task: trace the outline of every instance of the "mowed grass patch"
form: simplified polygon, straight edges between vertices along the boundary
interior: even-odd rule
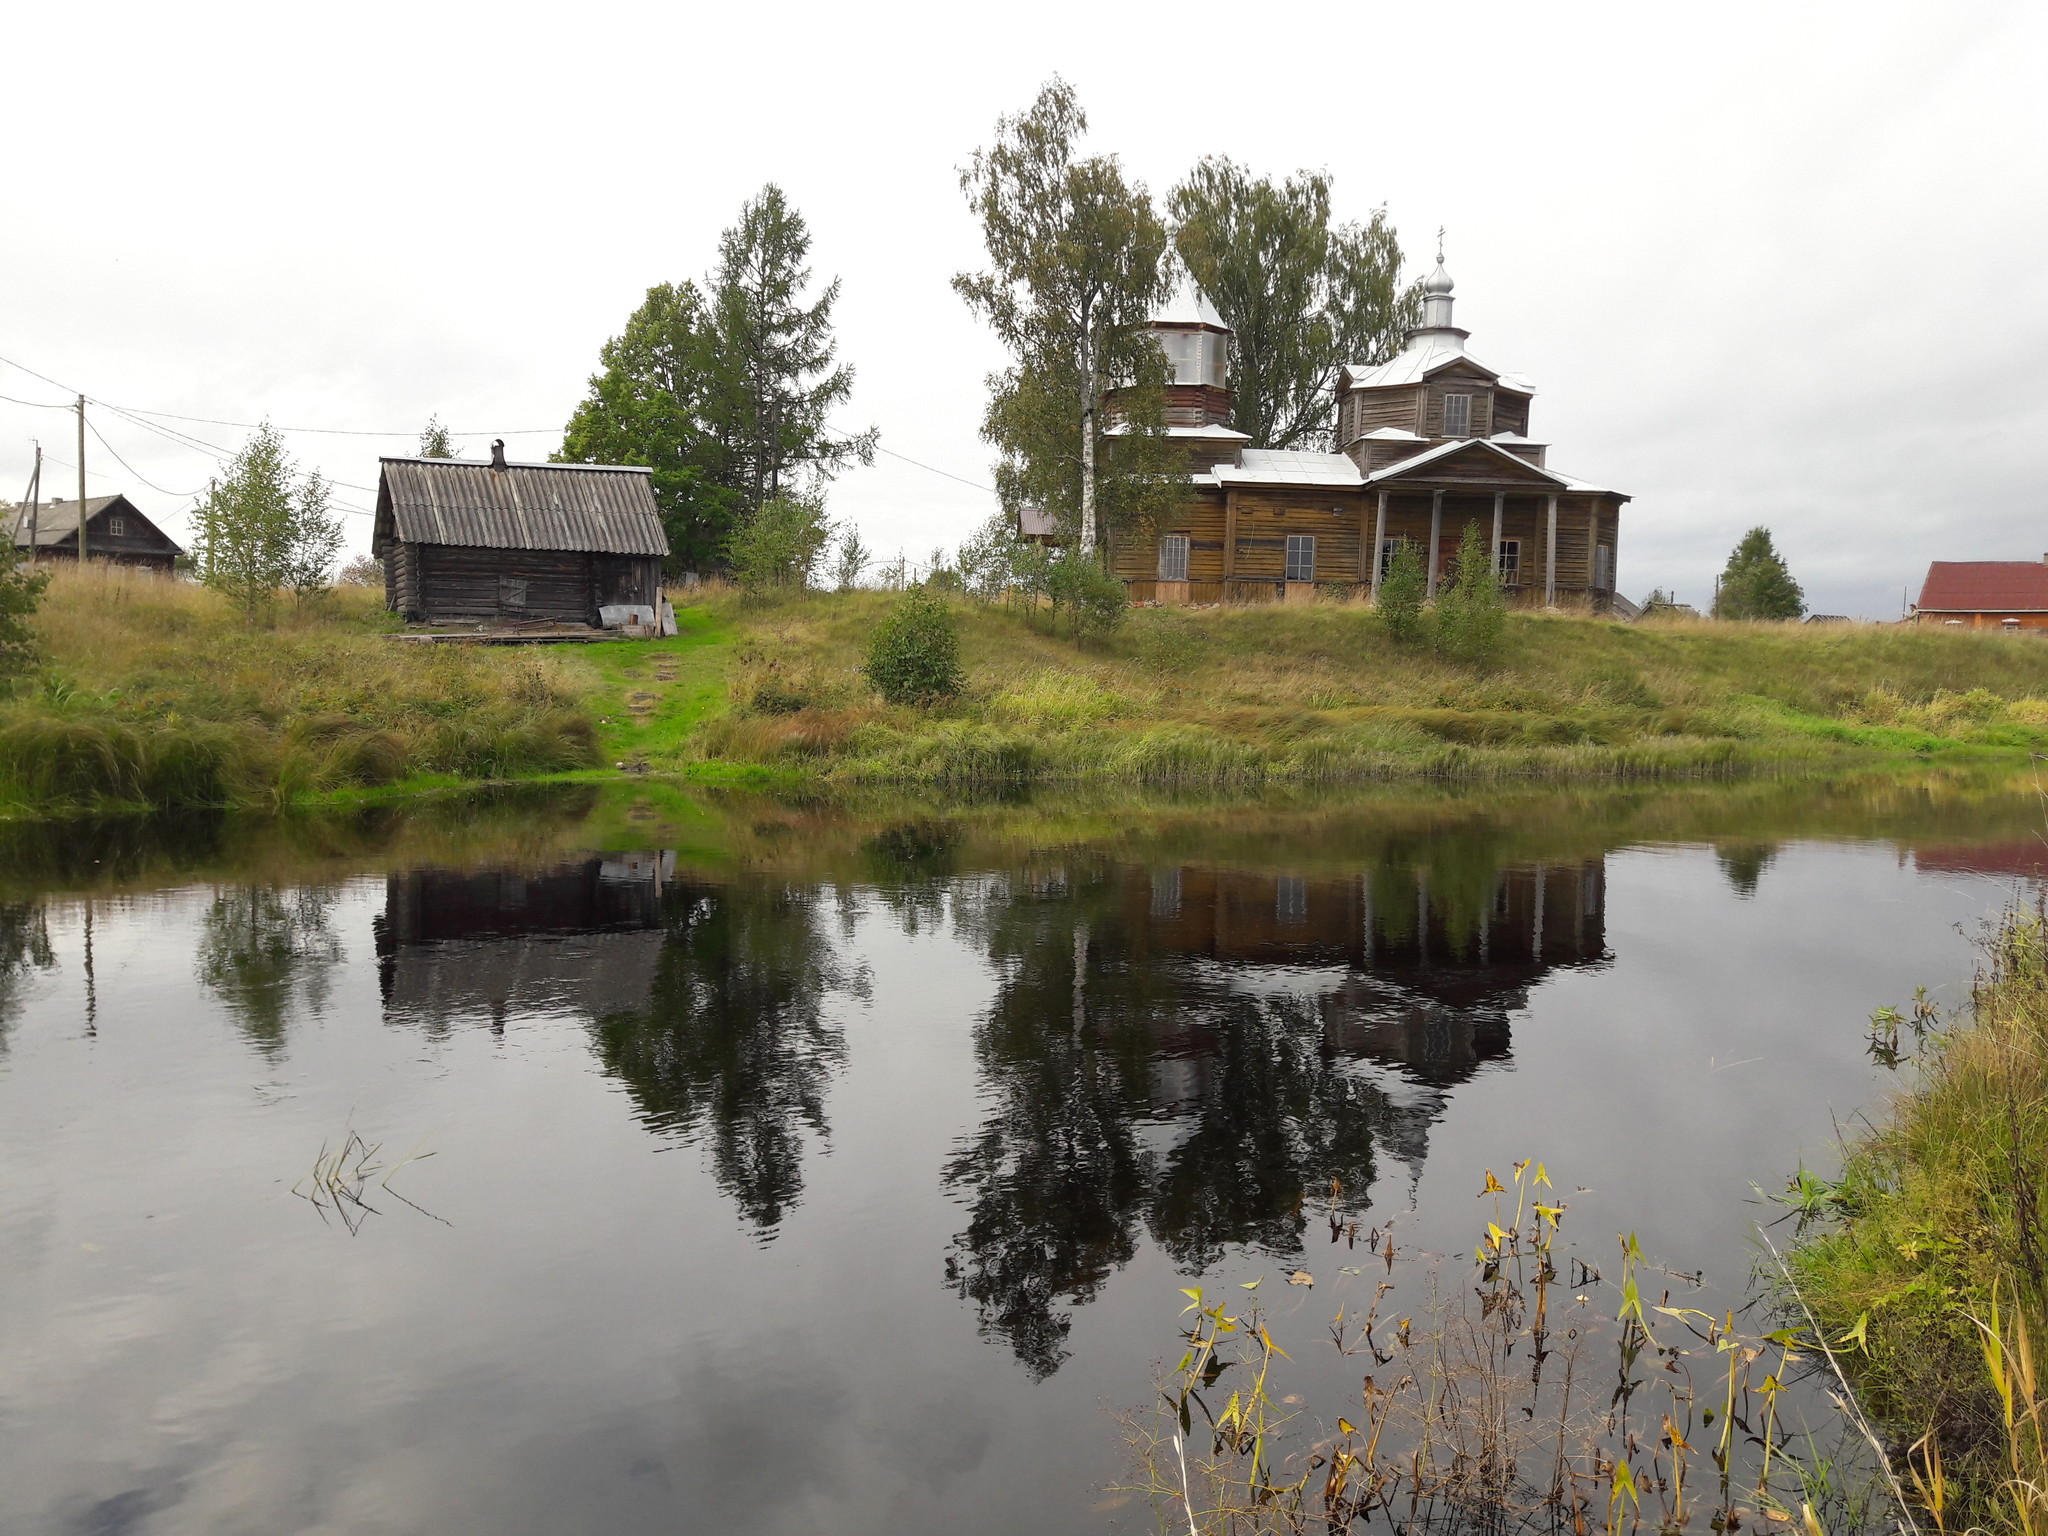
[[[698,756],[696,739],[704,723],[728,708],[727,679],[733,653],[733,633],[723,614],[711,607],[699,605],[677,608],[679,635],[661,640],[605,643],[573,648],[566,662],[585,678],[584,701],[595,723],[600,761],[606,765],[622,763],[666,772],[683,766]]]

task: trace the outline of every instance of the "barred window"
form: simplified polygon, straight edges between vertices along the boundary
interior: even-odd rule
[[[1169,534],[1161,537],[1158,554],[1158,579],[1162,581],[1186,581],[1188,577],[1190,538],[1184,534]]]
[[[1447,394],[1444,398],[1444,436],[1449,437],[1464,437],[1470,434],[1471,396],[1462,394]]]
[[[1314,580],[1315,536],[1291,534],[1286,536],[1286,580],[1293,582],[1310,582]]]

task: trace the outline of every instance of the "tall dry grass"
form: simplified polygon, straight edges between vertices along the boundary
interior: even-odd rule
[[[310,791],[389,784],[422,774],[487,780],[586,765],[595,759],[595,736],[576,679],[557,658],[524,650],[402,646],[384,638],[381,593],[348,587],[312,604],[280,603],[267,623],[249,624],[218,595],[188,582],[118,568],[58,569],[35,620],[44,663],[0,704],[0,801],[33,810],[281,802]]]
[[[2048,1398],[2035,1374],[2033,1347],[2048,1336],[2048,1239],[2041,1222],[2048,1191],[2048,910],[2010,913],[1987,944],[1987,967],[1957,1028],[1930,1036],[1918,1059],[1916,1084],[1847,1152],[1842,1175],[1824,1199],[1836,1220],[1801,1243],[1792,1261],[1796,1288],[1838,1343],[1841,1359],[1873,1417],[1886,1426],[1935,1524],[1943,1529],[1985,1528],[2034,1536],[2048,1527],[2048,1463],[2042,1419]]]
[[[1513,614],[1498,664],[1475,668],[1390,639],[1370,608],[1348,603],[1134,612],[1112,637],[1080,645],[1014,608],[956,602],[969,687],[957,702],[927,710],[882,705],[860,672],[867,637],[892,600],[888,593],[792,594],[767,602],[703,598],[738,633],[728,713],[699,739],[705,755],[803,769],[847,782],[963,783],[1095,779],[1224,787],[1421,775],[1655,778],[1723,774],[1743,765],[1810,763],[1878,752],[2048,748],[2048,642],[2026,636],[1940,634],[1885,626],[1797,626],[1674,620],[1632,626],[1588,617]]]

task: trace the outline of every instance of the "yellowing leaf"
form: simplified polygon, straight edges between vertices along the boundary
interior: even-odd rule
[[[1288,1276],[1288,1284],[1293,1285],[1312,1286],[1314,1282],[1312,1275],[1304,1270],[1297,1270]]]
[[[1356,1428],[1347,1420],[1339,1416],[1338,1425],[1341,1433],[1348,1435],[1357,1433]]]

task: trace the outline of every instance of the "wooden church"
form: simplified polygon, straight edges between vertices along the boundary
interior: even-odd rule
[[[1529,436],[1533,386],[1525,377],[1492,369],[1465,349],[1469,333],[1452,324],[1453,284],[1440,259],[1423,285],[1424,317],[1398,356],[1385,364],[1347,368],[1337,377],[1335,452],[1258,449],[1230,425],[1233,399],[1226,385],[1230,332],[1206,306],[1152,326],[1175,371],[1168,393],[1168,433],[1187,447],[1191,494],[1155,537],[1126,539],[1113,552],[1113,567],[1137,602],[1190,603],[1300,601],[1319,594],[1375,597],[1394,550],[1404,541],[1421,545],[1431,593],[1447,578],[1465,528],[1475,521],[1489,531],[1503,585],[1517,605],[1613,610],[1620,509],[1630,497],[1577,479],[1547,464],[1548,445]]]

